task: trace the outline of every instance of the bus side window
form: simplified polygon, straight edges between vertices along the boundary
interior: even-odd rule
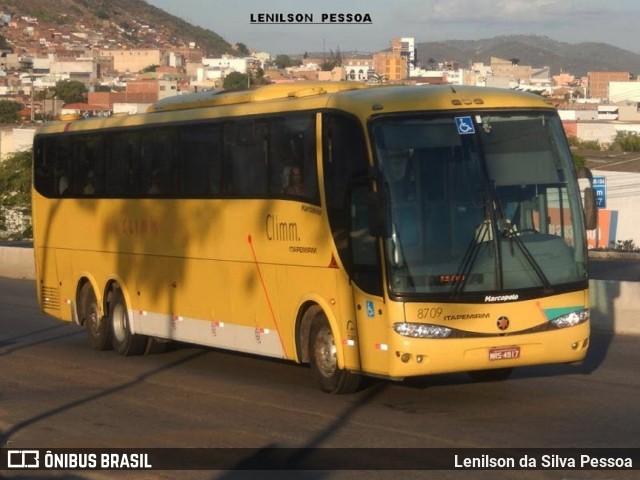
[[[319,203],[318,177],[317,173],[316,150],[315,117],[308,117],[301,122],[302,130],[298,132],[294,139],[294,147],[300,159],[302,173],[306,199],[314,203]]]
[[[381,269],[376,247],[376,239],[369,235],[367,201],[369,189],[368,179],[369,165],[366,146],[362,128],[355,118],[344,115],[324,114],[323,119],[323,162],[327,209],[329,221],[336,246],[343,264],[347,266],[350,275],[361,289],[372,294],[381,295],[383,291]],[[363,232],[363,225],[367,227]]]
[[[222,192],[222,159],[220,129],[219,125],[206,125],[192,126],[188,125],[182,128],[180,132],[180,152],[182,159],[183,188],[186,197],[196,197],[217,196]]]
[[[140,196],[143,192],[140,182],[139,161],[140,150],[139,143],[139,135],[136,133],[122,133],[114,135],[111,150],[106,158],[105,173],[105,187],[106,195],[110,197],[118,197],[123,198]]]
[[[265,123],[257,123],[253,121],[237,122],[234,126],[235,133],[228,150],[229,160],[231,168],[231,179],[233,195],[246,198],[266,196],[267,190],[267,131]]]
[[[280,197],[286,188],[288,180],[288,172],[293,162],[292,153],[290,150],[287,139],[287,131],[284,119],[278,118],[272,120],[270,127],[269,146],[269,195],[276,198]]]
[[[144,187],[143,193],[146,195],[171,197],[180,194],[182,190],[182,176],[176,150],[177,139],[176,132],[173,128],[164,128],[146,132],[142,137],[140,152],[141,152],[141,162]]]
[[[103,135],[97,135],[92,139],[91,148],[91,160],[92,158],[91,166],[93,174],[93,183],[95,190],[95,195],[100,196],[104,194],[104,178],[105,158],[108,156],[111,146],[110,142],[106,142]]]
[[[269,177],[269,188],[271,196],[278,198],[294,198],[319,203],[319,198],[317,184],[317,173],[315,147],[315,116],[307,114],[291,114],[284,117],[275,119],[271,122]]]
[[[368,216],[368,199],[369,189],[367,184],[354,186],[351,190],[351,221],[350,232],[352,248],[352,257],[355,266],[375,266],[377,263],[377,255],[376,242],[374,237],[370,235]]]
[[[35,142],[34,169],[34,182],[36,190],[41,194],[47,197],[52,197],[55,193],[55,184],[53,164],[54,164],[55,144],[55,140],[51,138],[40,138]]]
[[[72,180],[71,175],[71,168],[73,157],[73,137],[63,137],[57,139],[54,169],[55,183],[55,190],[56,196],[71,196],[71,185]]]

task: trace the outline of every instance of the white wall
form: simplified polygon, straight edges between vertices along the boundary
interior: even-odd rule
[[[29,127],[21,128],[4,128],[0,129],[0,162],[8,156],[22,150],[26,150],[31,149],[36,128]]]
[[[592,170],[593,176],[604,176],[606,179],[606,209],[617,212],[617,225],[614,242],[629,240],[633,240],[636,245],[640,245],[640,173],[635,173],[623,172]]]
[[[609,82],[609,102],[613,104],[613,103],[630,101],[635,102],[640,102],[640,82]]]
[[[618,131],[630,131],[640,133],[640,124],[635,123],[613,122],[577,122],[577,136],[580,140],[587,141],[595,140],[601,143],[611,143],[615,137]]]

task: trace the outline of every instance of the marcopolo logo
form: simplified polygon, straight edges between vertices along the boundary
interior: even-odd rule
[[[37,450],[7,450],[7,467],[19,469],[28,468],[40,468],[40,452]]]
[[[497,296],[490,295],[486,295],[484,299],[485,303],[504,302],[513,301],[518,300],[519,296],[518,294],[509,294],[505,295],[501,295]]]

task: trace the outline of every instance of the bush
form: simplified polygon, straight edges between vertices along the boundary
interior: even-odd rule
[[[580,170],[582,168],[586,167],[586,158],[583,156],[578,154],[572,153],[573,162],[576,169],[576,170]]]
[[[640,136],[637,132],[629,131],[618,131],[612,143],[612,147],[618,147],[621,151],[626,152],[635,152],[640,151]]]
[[[617,241],[615,246],[615,250],[627,252],[635,252],[639,250],[640,250],[635,244],[635,242],[631,239],[629,240],[619,240]]]
[[[15,238],[31,238],[31,187],[32,151],[28,150],[15,153],[0,163],[0,229],[3,236]]]
[[[571,147],[575,147],[582,150],[589,150],[602,151],[602,145],[596,140],[581,140],[577,138],[579,137],[573,136],[569,136],[568,139],[569,144]]]

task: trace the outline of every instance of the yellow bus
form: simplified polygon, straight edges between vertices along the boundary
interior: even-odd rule
[[[305,83],[267,86],[249,91],[193,94],[160,101],[143,114],[45,124],[34,137],[33,221],[38,300],[45,313],[85,326],[91,346],[130,355],[146,353],[160,342],[177,341],[285,359],[309,365],[323,390],[340,394],[356,390],[363,375],[391,379],[464,371],[479,379],[505,379],[515,366],[579,362],[586,356],[590,334],[584,209],[572,159],[557,112],[539,96],[498,89],[449,86],[367,86],[351,83]]]

